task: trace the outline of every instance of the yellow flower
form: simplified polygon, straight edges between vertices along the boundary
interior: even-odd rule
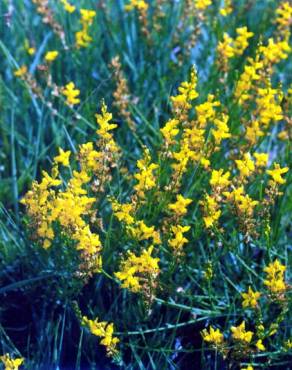
[[[258,120],[260,124],[267,128],[273,120],[276,122],[283,119],[283,115],[282,108],[280,102],[281,100],[279,92],[277,90],[270,87],[270,81],[267,81],[268,87],[266,88],[258,88],[258,96],[256,99],[257,108]]]
[[[245,368],[241,368],[241,370],[254,370],[253,366],[249,365]]]
[[[213,121],[219,125],[219,120],[215,121],[216,112],[214,108],[220,106],[220,102],[216,100],[214,102],[215,96],[211,94],[208,94],[208,96],[207,101],[201,104],[196,106],[195,108],[197,116],[198,125],[199,127],[204,129],[206,126],[208,122]],[[227,116],[222,116],[226,119]]]
[[[266,349],[264,345],[263,344],[261,339],[259,339],[256,343],[256,345],[257,349],[261,351],[265,351]]]
[[[59,53],[58,51],[50,51],[45,54],[45,59],[47,62],[51,62],[55,60],[57,57]]]
[[[134,213],[134,209],[133,204],[129,203],[119,204],[115,199],[111,199],[112,208],[115,216],[117,217],[119,221],[125,222],[125,224],[130,225],[132,225],[135,221],[135,220],[132,214]]]
[[[124,6],[126,11],[130,11],[134,9],[140,10],[146,10],[148,9],[148,5],[146,1],[142,0],[130,0],[130,3]]]
[[[76,7],[72,5],[66,0],[60,0],[63,5],[63,6],[66,12],[67,11],[69,13],[73,13],[75,11]]]
[[[172,225],[171,230],[174,236],[175,237],[169,240],[169,245],[173,248],[175,252],[179,253],[182,249],[184,245],[184,244],[188,242],[188,239],[184,237],[184,233],[190,230],[190,226],[186,226],[176,225],[178,226],[173,226]]]
[[[55,157],[54,156],[54,161],[62,164],[63,166],[68,167],[70,166],[69,162],[69,158],[71,153],[71,151],[66,151],[66,152],[61,148],[59,148],[59,155]]]
[[[268,162],[268,155],[269,157],[268,153],[254,153],[254,155],[253,155],[256,159],[256,164],[255,162],[256,167],[266,167]]]
[[[248,47],[248,41],[246,41],[254,35],[254,33],[248,31],[246,25],[245,27],[241,27],[236,29],[237,35],[236,39],[234,41],[234,47],[233,45],[235,55],[239,56],[243,54],[244,50]]]
[[[284,278],[284,273],[286,269],[286,266],[281,264],[277,258],[275,261],[270,263],[267,267],[264,268],[264,270],[267,274],[267,278],[264,280],[264,284],[269,288],[272,293],[278,293],[282,292],[286,290],[286,286]]]
[[[231,181],[229,180],[230,174],[230,173],[228,170],[224,175],[223,173],[223,169],[219,169],[218,171],[216,170],[212,170],[210,182],[210,186],[211,185],[213,189],[216,189],[220,191],[224,189],[230,185]]]
[[[274,169],[272,170],[267,170],[266,172],[272,177],[274,182],[278,184],[284,184],[286,181],[281,176],[289,171],[289,168],[287,167],[281,168],[279,164],[278,163],[274,163]]]
[[[252,121],[250,125],[246,127],[246,132],[245,136],[247,140],[251,145],[255,145],[257,142],[258,138],[264,136],[264,132],[261,129],[258,121]]]
[[[266,64],[275,64],[280,62],[280,61],[288,58],[288,54],[291,50],[290,46],[286,40],[275,42],[273,38],[268,39],[268,45],[259,47],[259,50],[262,54],[264,58],[263,57],[263,62]]]
[[[183,111],[191,109],[191,102],[198,97],[198,94],[196,90],[197,82],[197,74],[195,68],[193,67],[191,71],[190,81],[186,81],[182,82],[179,88],[178,87],[179,94],[171,97],[171,101],[172,101],[175,113],[179,115]]]
[[[81,30],[76,32],[75,35],[76,44],[77,48],[84,47],[88,47],[88,46],[92,40],[92,38],[89,34],[88,32],[90,27],[91,26],[96,15],[96,12],[93,10],[81,9],[80,11],[81,15],[81,19],[80,21],[82,25],[82,29]]]
[[[205,223],[206,228],[209,228],[216,224],[221,214],[221,210],[218,209],[219,205],[214,197],[207,194],[204,200],[199,203],[203,205],[203,211],[204,215],[203,219]]]
[[[208,158],[202,157],[200,160],[201,165],[206,169],[210,167],[210,160],[206,159]]]
[[[223,139],[230,138],[231,136],[230,131],[229,133],[229,128],[227,124],[229,118],[228,115],[224,114],[222,114],[222,116],[219,120],[217,117],[214,121],[214,125],[216,126],[216,129],[212,129],[211,132],[214,137],[216,145],[219,145]]]
[[[156,185],[156,178],[153,172],[159,167],[156,163],[151,163],[150,151],[147,147],[144,152],[144,157],[141,159],[137,161],[137,166],[140,171],[133,176],[138,180],[138,182],[134,187],[140,197],[145,197],[145,191],[147,191],[155,187]]]
[[[243,321],[240,325],[236,327],[232,326],[231,329],[233,339],[243,342],[248,343],[250,343],[252,339],[254,333],[251,331],[246,331],[245,326],[245,321]]]
[[[174,212],[177,216],[182,216],[186,214],[187,212],[187,207],[191,202],[192,204],[192,200],[188,198],[185,198],[180,194],[176,196],[177,201],[174,203],[168,205],[168,208]]]
[[[14,71],[14,76],[16,77],[20,77],[24,76],[27,72],[28,71],[26,66],[24,65],[23,64],[20,68]]]
[[[237,167],[240,172],[240,176],[243,178],[249,177],[255,170],[255,166],[253,160],[252,162],[251,157],[249,153],[245,153],[242,160],[235,160]]]
[[[232,5],[232,0],[225,0],[225,2],[224,7],[219,10],[221,11],[219,11],[221,15],[225,17],[229,15],[232,11],[233,10]]]
[[[118,338],[113,336],[114,332],[114,327],[113,323],[109,323],[105,321],[99,321],[97,317],[94,321],[89,319],[85,316],[83,316],[81,322],[82,326],[87,327],[92,334],[100,338],[101,338],[100,344],[104,345],[106,347],[107,355],[109,356],[113,356],[117,354],[118,353],[117,344],[119,343],[119,339]]]
[[[248,291],[247,293],[243,293],[241,294],[243,299],[242,305],[244,308],[249,307],[255,308],[257,306],[257,302],[259,298],[261,295],[261,293],[256,291],[256,292],[253,291],[249,285]]]
[[[216,346],[217,346],[223,343],[224,339],[223,335],[219,329],[214,329],[211,325],[209,328],[209,333],[206,328],[201,332],[203,339],[203,340]]]
[[[69,82],[62,90],[62,93],[65,97],[66,95],[66,100],[67,104],[71,105],[75,105],[80,103],[80,99],[77,97],[80,95],[80,91],[79,89],[75,89],[75,85],[73,82]]]
[[[174,137],[179,133],[179,129],[177,127],[179,123],[180,122],[176,119],[172,119],[168,121],[167,121],[164,127],[161,129],[160,130],[167,144],[170,145],[174,143]]]
[[[101,108],[102,114],[95,114],[96,120],[99,126],[99,128],[96,132],[101,138],[108,141],[108,140],[112,139],[112,134],[109,132],[111,131],[117,127],[117,124],[110,123],[110,122],[112,118],[112,114],[107,111],[107,107],[105,103],[103,102],[102,101],[102,106]]]
[[[212,4],[212,1],[210,0],[195,0],[195,9],[200,10],[204,10]]]
[[[12,359],[8,353],[0,357],[0,361],[1,360],[5,367],[5,370],[18,370],[19,366],[24,362],[24,358],[20,358]]]
[[[35,48],[30,46],[29,41],[26,39],[24,43],[24,49],[26,50],[29,55],[34,55],[36,50],[35,49]]]
[[[244,67],[244,71],[241,75],[236,85],[235,92],[235,96],[238,100],[240,104],[252,98],[251,97],[250,91],[253,86],[254,81],[258,81],[260,78],[260,76],[257,71],[264,67],[263,66],[263,62],[259,61],[259,55],[258,55],[254,58],[256,59],[249,58],[247,59],[248,63]]]
[[[143,289],[146,288],[145,284],[148,285],[148,284],[152,285],[157,277],[160,271],[158,266],[159,258],[155,258],[151,256],[153,250],[153,246],[150,246],[147,250],[143,248],[142,254],[138,256],[131,252],[128,252],[128,258],[122,262],[120,268],[122,269],[114,275],[122,282],[121,287],[126,288],[135,293],[139,292],[143,292]]]
[[[94,10],[80,9],[81,18],[81,22],[84,23],[88,24],[86,25],[91,25],[96,15],[96,12]]]
[[[138,221],[132,226],[128,227],[128,230],[131,235],[135,238],[139,240],[146,240],[150,238],[154,239],[153,240],[153,244],[159,244],[161,243],[159,231],[155,231],[154,226],[148,227],[145,223],[144,221]]]
[[[279,7],[277,8],[276,13],[277,17],[275,21],[278,25],[278,29],[283,38],[289,40],[292,14],[292,6],[288,3],[290,2],[281,2]]]

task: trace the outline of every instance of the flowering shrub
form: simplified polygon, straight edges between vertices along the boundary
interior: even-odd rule
[[[4,39],[0,46],[5,58],[3,87],[9,92],[13,111],[10,128],[4,125],[2,137],[3,147],[1,226],[0,256],[2,265],[0,294],[4,295],[0,331],[3,354],[0,358],[5,369],[58,367],[67,366],[78,369],[88,366],[133,368],[252,369],[274,366],[288,366],[292,345],[289,329],[291,306],[289,275],[292,200],[291,185],[291,90],[290,31],[292,8],[289,3],[196,0],[192,1],[143,1],[99,2],[93,10],[86,2],[33,0],[30,7],[3,5],[9,17],[6,29],[13,27],[18,42],[16,11],[36,21],[37,33],[28,35],[23,47],[12,50]],[[20,311],[24,319],[24,324],[15,316]]]

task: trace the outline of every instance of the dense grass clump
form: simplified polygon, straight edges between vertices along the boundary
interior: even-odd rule
[[[1,55],[0,194],[0,368],[11,369],[288,369],[291,361],[291,288],[290,284],[292,192],[291,179],[292,96],[291,37],[292,7],[288,1],[194,0],[123,0],[95,1],[3,0],[0,4],[1,26],[0,51]]]

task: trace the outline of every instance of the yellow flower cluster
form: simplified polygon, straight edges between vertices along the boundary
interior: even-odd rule
[[[87,263],[88,269],[92,272],[98,272],[101,268],[101,258],[100,256],[101,244],[98,234],[93,233],[89,225],[86,220],[87,216],[92,216],[95,212],[92,208],[97,198],[89,196],[87,185],[92,179],[93,175],[98,175],[101,182],[106,180],[102,178],[102,174],[106,169],[110,161],[109,157],[106,150],[114,150],[116,146],[110,131],[117,126],[109,123],[112,116],[107,111],[106,107],[103,103],[102,110],[102,114],[96,116],[100,127],[97,131],[100,137],[98,143],[101,150],[97,152],[91,142],[81,145],[77,157],[80,161],[81,171],[73,170],[71,177],[67,183],[59,178],[59,170],[58,165],[60,164],[66,167],[70,167],[70,158],[71,152],[59,148],[59,154],[54,159],[54,165],[50,176],[47,172],[43,171],[43,177],[40,183],[34,182],[30,191],[25,196],[21,201],[27,208],[27,212],[33,222],[33,226],[38,236],[43,242],[43,248],[50,248],[55,236],[54,225],[57,223],[61,226],[63,231],[76,243],[76,249],[81,251],[83,260]],[[56,187],[62,186],[66,188],[63,190],[59,189],[55,190]]]
[[[253,86],[253,83],[261,78],[258,72],[260,70],[263,68],[263,62],[259,60],[259,55],[257,55],[256,58],[248,58],[247,60],[247,64],[244,66],[244,70],[239,79],[237,82],[235,90],[235,96],[239,103],[240,104],[244,103],[246,101],[251,99],[251,95],[250,91]]]
[[[14,71],[14,76],[16,77],[20,77],[20,78],[24,76],[26,73],[27,75],[28,69],[27,71],[27,66],[23,65],[22,66]]]
[[[221,210],[219,209],[219,205],[215,198],[214,197],[207,194],[206,193],[204,200],[199,203],[203,205],[203,214],[204,214],[203,218],[205,225],[207,229],[212,227],[216,225],[219,218],[221,214]]]
[[[178,89],[179,94],[170,98],[173,104],[173,109],[177,118],[181,121],[186,120],[186,116],[187,112],[191,109],[192,105],[191,106],[192,101],[198,97],[198,94],[196,90],[197,82],[197,74],[194,66],[191,71],[190,81],[186,81],[182,82]]]
[[[176,225],[178,226],[173,226],[171,227],[171,231],[173,235],[172,239],[169,239],[168,243],[173,249],[175,255],[179,255],[182,254],[182,250],[184,245],[185,244],[189,241],[187,240],[189,239],[185,238],[184,233],[188,232],[190,230],[190,226],[186,226]]]
[[[177,135],[178,135],[179,131],[178,124],[179,126],[179,120],[178,120],[174,118],[166,122],[163,128],[160,129],[161,132],[164,138],[164,139],[166,146],[168,146],[173,144],[177,141],[174,140]]]
[[[59,172],[56,166],[54,167],[52,177],[43,171],[43,179],[39,184],[34,181],[32,190],[27,193],[21,202],[26,205],[29,216],[34,220],[38,236],[44,240],[43,245],[44,248],[49,248],[55,236],[53,225],[57,221],[73,240],[77,241],[76,249],[81,250],[85,257],[89,256],[96,258],[93,270],[96,271],[100,269],[100,260],[98,254],[101,247],[101,243],[98,235],[91,232],[83,217],[92,213],[91,209],[92,205],[95,201],[95,198],[87,196],[87,191],[82,187],[90,181],[90,177],[84,172],[73,171],[73,176],[69,181],[66,190],[57,192],[51,188],[61,185],[62,181],[57,179]],[[56,159],[61,160],[60,155]],[[66,163],[68,158],[65,158]]]
[[[0,361],[4,364],[5,368],[4,370],[18,370],[21,365],[23,364],[24,360],[24,358],[18,358],[12,359],[8,353],[0,357]]]
[[[269,170],[265,171],[272,177],[274,183],[275,182],[277,184],[283,184],[287,181],[281,177],[281,176],[289,171],[289,168],[287,167],[281,168],[279,164],[278,163],[274,163],[274,169]]]
[[[68,105],[72,106],[80,103],[80,99],[78,97],[80,94],[80,90],[75,88],[75,84],[73,82],[69,82],[62,90],[62,94],[66,97],[66,101]]]
[[[258,96],[256,100],[258,120],[264,127],[268,127],[272,121],[276,122],[281,120],[283,117],[281,105],[280,106],[281,101],[279,98],[277,90],[270,87],[266,88],[258,88]]]
[[[285,282],[284,275],[286,268],[286,266],[281,264],[277,258],[274,262],[271,262],[267,267],[263,268],[267,275],[266,280],[265,278],[264,283],[272,293],[276,293],[275,294],[284,292],[286,290],[286,286]]]
[[[211,131],[217,145],[225,138],[229,137],[229,129],[227,125],[228,116],[222,115],[220,118],[216,119],[216,107],[220,106],[220,102],[215,100],[215,96],[209,93],[207,101],[195,107],[196,115],[196,120],[189,122],[187,126],[184,128],[180,142],[180,151],[171,153],[175,161],[172,165],[174,172],[173,178],[178,182],[179,180],[186,171],[189,161],[195,161],[200,162],[208,168],[209,163],[208,156],[211,153],[204,153],[206,140],[206,127],[209,122],[213,122],[216,128]]]
[[[276,19],[276,23],[280,32],[281,36],[282,36],[288,40],[289,39],[290,29],[292,20],[292,7],[290,3],[288,2],[281,2],[280,6],[277,8],[276,13],[277,17]]]
[[[219,58],[220,65],[225,72],[227,70],[228,60],[237,56],[241,56],[249,45],[248,40],[250,38],[254,35],[253,33],[248,31],[247,27],[241,27],[236,29],[237,36],[234,39],[225,32],[223,36],[223,41],[218,42],[217,50]]]
[[[252,175],[255,170],[255,165],[249,153],[244,153],[243,158],[239,160],[235,160],[236,165],[240,173],[240,179],[244,181],[244,180]]]
[[[75,11],[76,7],[72,5],[66,0],[60,0],[60,2],[61,2],[63,6],[65,11],[67,11],[69,13],[73,13]]]
[[[131,225],[135,223],[135,219],[133,214],[135,210],[134,207],[132,203],[123,203],[125,204],[118,203],[116,199],[112,198],[111,199],[112,209],[114,214],[118,219],[119,221],[123,222],[127,225]]]
[[[92,37],[89,34],[89,29],[92,24],[94,19],[97,13],[93,10],[81,9],[80,12],[81,16],[81,20],[80,20],[82,27],[81,31],[76,32],[75,37],[77,49],[82,47],[85,48],[89,46],[89,45],[92,41]]]
[[[229,171],[223,174],[223,168],[218,170],[212,170],[210,182],[210,185],[212,189],[212,194],[210,195],[206,194],[203,201],[200,201],[200,203],[203,207],[203,214],[204,214],[203,218],[205,225],[207,229],[212,227],[216,225],[221,214],[219,202],[221,201],[221,193],[232,183],[229,179],[230,175],[231,175]]]
[[[229,132],[229,128],[227,124],[229,118],[228,115],[224,114],[222,114],[222,117],[214,119],[214,121],[215,129],[212,129],[211,132],[214,137],[216,146],[217,145],[220,145],[223,139],[226,139],[231,137],[231,133]]]
[[[151,246],[147,249],[143,249],[141,255],[137,256],[132,252],[129,251],[128,254],[127,259],[122,261],[120,268],[120,271],[115,273],[115,276],[122,282],[121,287],[126,288],[135,293],[140,292],[147,294],[150,290],[152,295],[152,291],[155,287],[155,281],[160,271],[158,266],[159,258],[155,258],[151,256],[153,251],[154,246]]]
[[[188,198],[184,198],[181,194],[178,194],[176,197],[177,201],[174,203],[168,205],[168,207],[175,215],[179,217],[184,216],[187,212],[187,206],[192,203],[192,200]]]
[[[217,328],[218,329],[214,329],[211,325],[209,328],[209,333],[205,328],[201,333],[203,340],[215,346],[219,346],[223,344],[224,338],[223,333]]]
[[[200,10],[200,11],[204,10],[212,4],[212,1],[210,0],[195,0],[195,8],[196,10]]]
[[[155,230],[154,226],[147,226],[143,220],[136,220],[134,215],[135,209],[134,203],[123,203],[125,204],[118,203],[116,199],[110,198],[114,215],[118,218],[119,221],[125,223],[127,233],[130,237],[139,241],[147,240],[152,239],[153,244],[161,244],[160,233]]]
[[[44,58],[46,62],[50,63],[54,61],[58,56],[59,52],[55,50],[51,51],[49,51],[46,53]]]
[[[242,303],[243,308],[251,307],[252,308],[256,308],[258,303],[259,302],[257,302],[261,295],[261,293],[256,291],[254,292],[250,286],[249,285],[248,292],[244,293],[242,293],[243,302]]]
[[[130,3],[124,6],[126,11],[131,11],[135,9],[140,10],[146,10],[148,9],[148,5],[146,1],[142,0],[130,0]]]
[[[252,331],[246,331],[245,326],[245,321],[243,321],[239,326],[235,327],[236,326],[231,326],[231,330],[233,339],[244,343],[250,343],[254,334]]]
[[[280,41],[276,41],[272,38],[270,38],[267,45],[265,47],[264,45],[259,47],[259,51],[262,53],[263,57],[263,61],[265,65],[270,65],[278,63],[282,60],[286,59],[288,58],[288,54],[291,50],[291,49],[287,41],[285,40]]]
[[[224,5],[221,9],[220,7],[220,14],[224,17],[225,17],[232,13],[233,10],[232,5],[232,0],[225,0]]]
[[[112,334],[114,334],[114,327],[113,323],[109,323],[105,321],[99,321],[97,317],[94,321],[89,319],[85,316],[83,316],[82,319],[81,323],[84,327],[88,328],[91,333],[96,336],[100,338],[101,338],[100,343],[101,345],[105,346],[106,350],[108,356],[114,356],[118,353],[117,344],[118,344],[120,340]]]
[[[254,200],[247,194],[245,194],[245,191],[243,186],[239,186],[238,188],[234,188],[231,192],[227,191],[223,192],[224,196],[227,198],[228,202],[233,203],[238,213],[238,216],[244,218],[253,216],[255,206],[257,206],[259,202]]]
[[[135,179],[139,181],[138,182],[134,187],[139,197],[144,198],[145,196],[145,192],[146,192],[152,189],[156,186],[156,178],[154,174],[154,171],[159,167],[156,163],[151,163],[151,159],[150,152],[148,148],[144,149],[144,154],[143,158],[137,161],[137,166],[139,170],[139,172],[134,175]]]
[[[101,114],[97,114],[95,115],[99,128],[96,132],[99,136],[101,140],[100,146],[101,146],[108,151],[115,153],[118,151],[118,147],[113,138],[113,134],[110,132],[117,127],[117,124],[111,123],[112,118],[112,114],[107,111],[107,107],[105,103],[103,102],[102,101]]]

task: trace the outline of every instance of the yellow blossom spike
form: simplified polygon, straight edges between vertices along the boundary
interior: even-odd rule
[[[283,184],[287,181],[281,177],[281,176],[289,171],[289,168],[287,167],[281,168],[279,164],[278,163],[274,163],[274,169],[266,171],[268,175],[270,175],[275,183],[279,184]]]
[[[181,253],[184,244],[188,242],[188,239],[184,237],[184,233],[185,233],[190,230],[190,226],[186,226],[176,225],[178,226],[173,226],[172,225],[171,230],[173,234],[173,238],[169,240],[169,244],[173,249],[175,253]]]
[[[62,94],[66,97],[66,100],[67,104],[71,105],[75,105],[80,103],[80,99],[78,97],[80,94],[80,90],[75,88],[75,84],[73,82],[69,82],[62,90]]]
[[[5,368],[5,370],[18,370],[21,365],[23,364],[24,360],[24,358],[18,358],[12,359],[8,353],[0,357],[0,361],[4,364]]]
[[[267,275],[267,277],[264,281],[264,283],[272,293],[280,293],[286,290],[286,286],[284,278],[284,273],[286,269],[286,266],[281,264],[277,258],[274,262],[271,262],[267,267],[263,268]]]
[[[242,160],[235,160],[235,162],[239,171],[240,171],[240,175],[243,179],[250,176],[255,170],[255,166],[253,160],[252,162],[251,157],[249,153],[245,153]]]
[[[247,293],[243,293],[241,294],[243,299],[242,306],[245,308],[249,307],[253,308],[257,307],[257,302],[261,295],[261,293],[256,291],[256,292],[253,291],[249,285],[248,291]]]
[[[245,321],[243,321],[240,325],[236,327],[232,326],[230,330],[231,330],[233,339],[236,340],[246,343],[250,343],[252,339],[254,333],[251,331],[246,331],[245,326]]]
[[[177,200],[176,202],[168,205],[168,208],[174,212],[177,216],[182,216],[186,214],[187,212],[187,206],[192,203],[192,200],[188,198],[184,198],[183,196],[179,194],[176,198]]]
[[[256,161],[255,165],[257,166],[255,167],[266,167],[268,163],[268,157],[269,157],[268,153],[254,153],[253,156],[255,157]]]
[[[154,285],[156,279],[160,271],[158,266],[159,258],[152,257],[153,247],[152,245],[147,249],[143,249],[142,254],[138,256],[131,252],[128,253],[128,258],[122,262],[120,268],[122,269],[114,275],[122,282],[121,287],[126,288],[135,293],[142,292],[146,289],[146,293],[150,287],[147,285]]]
[[[224,174],[222,169],[217,170],[212,170],[210,182],[210,184],[214,190],[221,191],[228,187],[231,183],[231,182],[229,179],[230,175],[231,175],[229,171],[228,171]]]
[[[66,152],[61,148],[59,148],[59,155],[55,157],[54,156],[54,161],[62,164],[63,166],[68,167],[70,166],[69,162],[70,154],[71,156],[71,151],[66,151]]]
[[[60,0],[60,2],[61,2],[63,6],[65,11],[69,13],[73,13],[76,9],[76,7],[75,6],[70,4],[67,0]]]
[[[113,323],[109,323],[105,321],[99,321],[97,317],[94,321],[89,319],[85,316],[83,316],[81,322],[82,326],[87,327],[92,334],[100,338],[101,338],[100,344],[106,347],[107,355],[111,357],[114,356],[118,353],[117,344],[119,343],[119,339],[113,335],[114,333],[114,327]]]

